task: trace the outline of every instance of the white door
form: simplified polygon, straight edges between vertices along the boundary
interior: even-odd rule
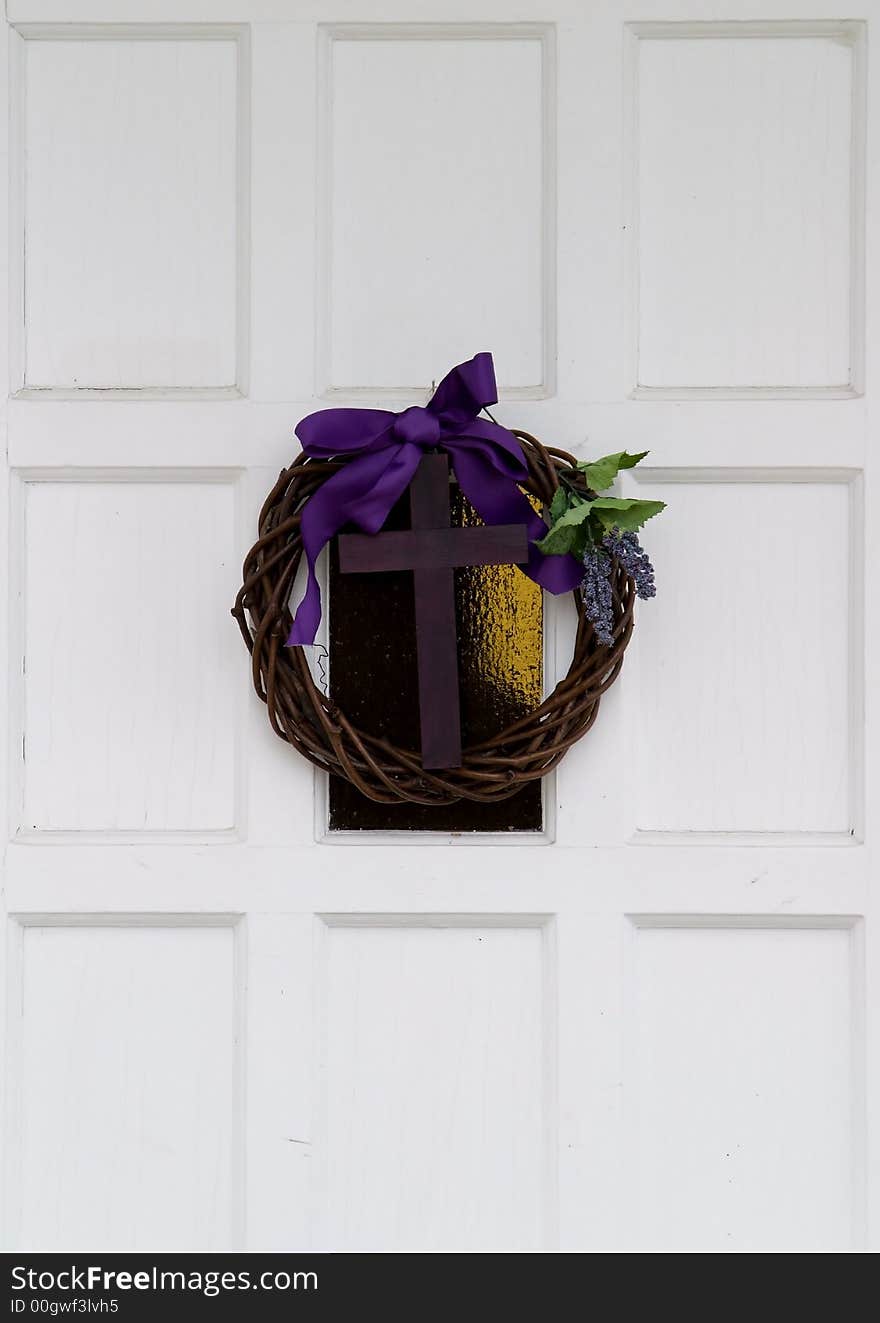
[[[463,8],[437,0],[8,0],[9,71],[8,731],[4,1245],[30,1249],[332,1249],[839,1250],[870,1244],[869,1175],[877,1144],[877,1032],[865,1013],[877,994],[876,794],[865,795],[879,734],[863,681],[878,637],[878,585],[863,583],[879,544],[862,513],[869,486],[880,288],[864,249],[866,211],[880,222],[865,51],[875,0],[779,0],[768,23],[760,0],[475,0]],[[645,534],[660,585],[594,728],[547,782],[540,831],[457,836],[328,829],[326,784],[270,731],[230,610],[263,497],[295,452],[294,423],[325,402],[405,407],[459,360],[492,350],[503,393],[497,417],[584,456],[651,449],[626,487],[669,502]],[[568,604],[546,610],[545,655],[567,666]]]

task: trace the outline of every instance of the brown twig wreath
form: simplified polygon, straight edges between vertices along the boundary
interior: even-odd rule
[[[508,799],[528,782],[544,777],[594,724],[601,697],[617,679],[633,627],[635,582],[615,558],[610,575],[613,623],[610,646],[599,643],[579,592],[572,593],[578,617],[574,653],[567,674],[539,707],[484,742],[464,747],[461,767],[440,772],[424,770],[417,750],[405,749],[358,729],[315,684],[303,648],[284,646],[292,624],[288,600],[304,552],[299,530],[302,505],[345,461],[313,460],[302,454],[279,477],[260,513],[258,539],[245,558],[242,583],[232,612],[252,657],[252,674],[255,690],[267,707],[273,731],[319,768],[349,781],[367,798],[382,803],[408,802],[431,806],[450,804],[462,799],[486,803]],[[521,443],[529,474],[521,488],[549,508],[562,478],[575,498],[593,495],[572,454],[544,445],[527,432],[511,429]]]

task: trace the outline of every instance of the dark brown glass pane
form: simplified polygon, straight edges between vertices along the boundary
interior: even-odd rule
[[[331,549],[330,588],[330,668],[332,697],[358,727],[415,751],[420,746],[412,575],[408,573],[340,574],[335,540]],[[463,744],[488,738],[541,702],[543,677],[542,592],[514,566],[464,567],[455,571]],[[414,804],[384,805],[368,800],[346,781],[330,778],[330,830],[402,830],[452,832],[540,831],[542,827],[541,785],[535,781],[507,801],[486,806],[465,801],[435,810]],[[453,526],[466,526],[480,521],[454,485],[451,490]],[[384,527],[391,529],[408,528],[408,498],[402,498]]]

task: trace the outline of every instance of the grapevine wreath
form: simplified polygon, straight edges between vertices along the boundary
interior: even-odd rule
[[[321,770],[346,779],[371,801],[441,806],[464,800],[488,803],[509,798],[529,782],[544,777],[594,724],[601,697],[617,679],[632,632],[635,596],[654,596],[653,570],[635,535],[646,520],[663,509],[663,502],[602,497],[621,469],[633,467],[644,455],[614,454],[589,464],[522,431],[503,428],[479,415],[496,399],[491,355],[481,353],[446,376],[426,408],[394,414],[378,410],[332,409],[308,416],[296,429],[304,450],[281,474],[259,513],[259,537],[245,558],[242,583],[232,611],[252,657],[252,680],[275,733]],[[487,740],[462,748],[460,766],[427,770],[417,749],[402,747],[357,728],[315,682],[303,645],[312,642],[320,615],[320,596],[314,564],[319,550],[339,528],[351,523],[368,533],[377,533],[424,453],[447,452],[464,492],[487,524],[507,523],[516,500],[523,504],[515,518],[529,526],[529,562],[519,567],[553,592],[571,592],[577,614],[576,640],[569,671],[539,706]],[[484,471],[504,498],[493,504],[462,457],[483,449],[497,470],[502,446],[505,475]],[[309,589],[294,618],[288,602],[303,557],[309,567]],[[383,474],[366,496],[373,501],[369,515],[352,498],[353,487],[364,497],[364,478],[356,466]],[[376,491],[394,473],[377,514]],[[324,528],[315,534],[323,511]]]

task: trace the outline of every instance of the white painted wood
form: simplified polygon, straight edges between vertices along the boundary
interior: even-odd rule
[[[639,612],[638,789],[637,827],[646,831],[711,832],[835,832],[847,836],[854,827],[852,754],[857,748],[851,733],[851,680],[850,559],[853,492],[848,482],[767,480],[759,471],[748,481],[705,481],[698,470],[695,483],[671,473],[638,483],[638,493],[668,502],[670,516],[657,519],[648,533],[663,607]]]
[[[498,358],[502,384],[531,396],[549,393],[546,364],[552,361],[552,332],[544,321],[544,282],[552,250],[552,186],[544,112],[544,92],[552,93],[552,68],[544,32],[515,25],[501,32],[464,26],[428,30],[421,38],[417,29],[332,29],[323,47],[324,85],[322,135],[324,198],[318,229],[325,250],[319,302],[325,363],[319,365],[320,385],[330,390],[427,387],[443,373],[436,365],[459,362],[491,343]],[[511,320],[510,287],[515,272],[517,317]],[[428,324],[429,334],[412,335],[412,327]]]
[[[330,925],[327,931],[323,1055],[326,1184],[325,1243],[339,1249],[535,1249],[542,1245],[549,1120],[544,1102],[545,1075],[553,1067],[545,1058],[541,929],[486,925],[437,927],[404,921],[393,927]]]
[[[650,27],[636,38],[634,100],[638,283],[638,385],[650,388],[853,388],[855,382],[851,328],[852,290],[864,279],[852,252],[853,145],[854,47],[844,35],[804,36],[799,28],[779,24],[714,33],[714,28]]]
[[[240,699],[233,634],[225,621],[236,586],[235,489],[230,481],[127,480],[124,473],[108,480],[32,481],[23,482],[23,635],[20,666],[23,672],[23,798],[19,831],[25,834],[52,832],[232,831],[236,825],[236,732]]]
[[[595,0],[474,0],[458,15],[440,0],[340,0],[331,15],[315,0],[11,0],[10,150],[9,403],[2,406],[11,530],[7,571],[8,846],[3,855],[5,1048],[4,1249],[559,1248],[595,1252],[878,1248],[880,1037],[867,1031],[880,989],[875,882],[877,723],[870,684],[880,635],[873,409],[880,272],[862,260],[862,231],[876,224],[880,96],[864,58],[869,31],[839,0],[751,0],[722,11],[714,0]],[[659,597],[638,607],[635,643],[590,735],[559,767],[543,839],[525,851],[509,841],[376,837],[338,847],[324,831],[321,784],[269,731],[229,609],[263,495],[295,451],[293,424],[324,402],[419,404],[432,377],[482,347],[493,349],[504,391],[496,416],[584,456],[650,448],[650,470],[625,491],[664,496],[670,510],[644,534],[658,566]],[[549,616],[563,670],[572,622],[563,602]]]
[[[109,39],[26,40],[23,75],[25,179],[25,385],[30,388],[232,387],[236,385],[236,44],[234,40],[130,40],[119,35]]]
[[[630,1195],[621,1176],[625,1170],[622,1127],[624,1088],[621,1031],[623,921],[617,912],[598,913],[571,903],[586,881],[583,875],[570,880],[569,902],[554,920],[558,1077],[559,1157],[558,1188],[558,1248],[570,1252],[615,1252],[632,1242],[633,1210]]]
[[[830,1252],[854,1248],[855,1176],[863,1155],[853,1149],[853,1059],[863,1046],[853,1034],[853,930],[845,928],[741,927],[636,926],[631,1014],[630,1109],[633,1179],[630,1195],[637,1200],[644,1249],[657,1252]]]
[[[319,1084],[315,1073],[313,945],[315,929],[323,925],[310,914],[279,914],[275,905],[272,913],[251,913],[247,920],[247,1002],[244,1028],[247,1046],[248,1082],[246,1117],[247,1164],[244,1172],[247,1218],[245,1247],[252,1250],[282,1252],[314,1244],[313,1169],[316,1163],[314,1094]]]
[[[744,848],[728,848],[718,836],[696,848],[675,838],[662,848],[602,845],[587,852],[571,845],[527,851],[461,845],[454,854],[423,842],[404,850],[387,841],[356,855],[351,848],[268,846],[255,850],[243,843],[206,851],[200,844],[168,842],[161,850],[136,839],[122,848],[107,849],[101,841],[90,841],[75,848],[14,848],[9,863],[8,905],[21,910],[29,901],[54,912],[66,905],[89,913],[115,907],[123,913],[139,913],[137,884],[149,872],[149,898],[165,911],[197,911],[208,893],[217,906],[232,909],[237,901],[254,913],[351,912],[359,915],[376,913],[372,892],[381,890],[385,912],[401,912],[409,901],[413,913],[432,912],[429,902],[443,896],[442,914],[527,914],[538,870],[547,912],[572,920],[576,914],[602,915],[646,912],[660,890],[670,913],[840,915],[862,914],[871,893],[863,871],[864,849],[806,841],[801,845],[760,834]]]
[[[730,466],[732,448],[743,467],[823,471],[829,464],[828,414],[820,409],[804,411],[799,401],[749,401],[749,430],[744,433],[742,411],[718,409],[708,401],[692,401],[684,411],[677,402],[665,401],[636,409],[621,397],[615,404],[555,399],[546,401],[503,400],[492,412],[507,425],[538,429],[578,456],[596,456],[600,446],[651,448],[651,466],[722,469]],[[313,397],[291,397],[275,401],[188,401],[184,428],[174,429],[179,412],[174,399],[125,399],[125,459],[136,468],[236,468],[245,458],[250,472],[261,467],[272,478],[293,455],[290,421],[316,407]],[[14,468],[66,468],[73,448],[80,465],[95,469],[119,467],[120,458],[118,415],[97,398],[37,400],[14,399],[8,403],[10,462]],[[832,444],[834,469],[859,469],[862,462],[867,411],[866,401],[853,399],[839,417]],[[424,400],[423,391],[393,401],[394,408]],[[242,453],[242,437],[247,436],[247,450]]]
[[[230,926],[68,926],[63,919],[47,925],[28,922],[21,930],[21,982],[11,1009],[19,1037],[17,1146],[20,1160],[20,1248],[61,1250],[226,1249],[233,1243],[240,1195],[236,1187],[237,1134],[234,933]]]
[[[251,293],[251,334],[259,349],[246,365],[251,399],[285,400],[311,397],[315,389],[315,309],[316,143],[313,129],[317,91],[317,66],[314,30],[287,22],[257,24],[249,29],[251,121],[248,147],[251,161],[249,250],[242,259],[249,269]],[[290,438],[292,414],[289,408],[272,442],[271,463],[277,467],[279,440]],[[235,458],[240,459],[240,431]]]

